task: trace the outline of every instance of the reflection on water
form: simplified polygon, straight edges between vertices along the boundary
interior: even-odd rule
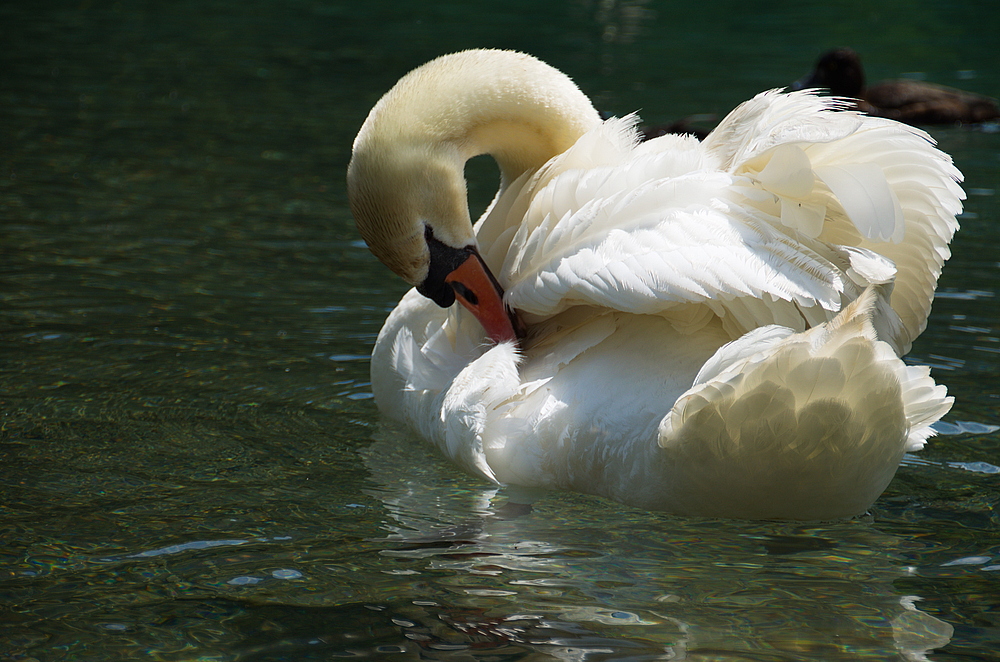
[[[504,500],[494,489],[443,491],[448,479],[423,472],[413,477],[412,467],[425,463],[412,446],[401,445],[399,434],[382,433],[382,439],[363,451],[372,476],[391,477],[378,492],[389,513],[387,541],[394,544],[381,555],[400,561],[393,572],[417,591],[431,575],[437,588],[435,599],[411,608],[410,622],[439,622],[436,631],[423,631],[427,642],[471,643],[457,635],[473,628],[493,647],[524,646],[558,659],[572,660],[612,651],[647,658],[682,659],[690,648],[728,656],[767,650],[775,654],[804,654],[821,659],[850,659],[851,655],[884,658],[895,652],[910,658],[949,642],[953,626],[919,610],[919,597],[900,595],[892,589],[893,579],[918,572],[893,555],[872,550],[898,548],[901,541],[864,521],[822,526],[694,521],[629,511],[605,502],[571,499],[569,504],[543,500],[531,513],[512,518],[497,516],[496,506]]]
[[[240,504],[220,504],[215,513],[184,510],[184,502],[160,490],[161,506],[138,518],[148,529],[128,531],[120,508],[62,525],[74,539],[38,541],[6,566],[16,570],[6,585],[18,628],[9,639],[17,650],[39,650],[54,656],[61,648],[81,657],[94,650],[125,659],[146,650],[164,659],[189,659],[184,652],[196,641],[200,659],[238,654],[241,659],[322,659],[404,652],[426,659],[499,659],[533,653],[540,659],[683,659],[697,650],[699,659],[914,659],[949,642],[954,626],[921,609],[921,596],[898,588],[899,580],[933,577],[957,579],[993,572],[987,556],[952,558],[934,541],[919,542],[867,520],[818,525],[689,520],[630,510],[609,502],[575,495],[546,495],[528,512],[504,515],[505,495],[461,475],[396,430],[385,428],[343,460],[363,464],[366,486],[361,493],[338,489],[335,481],[304,473],[299,480],[321,483],[310,489],[288,487],[283,495],[272,481],[240,494]],[[23,539],[31,532],[23,522],[13,539]]]
[[[0,101],[0,546],[0,660],[321,660],[365,656],[379,659],[530,660],[690,659],[707,660],[989,659],[1000,646],[996,588],[1000,570],[1000,414],[1000,303],[996,282],[1000,132],[937,128],[934,136],[965,172],[969,200],[929,325],[907,360],[930,365],[958,402],[926,450],[909,458],[868,519],[819,525],[688,520],[641,512],[579,494],[535,494],[531,509],[505,506],[512,495],[463,475],[399,430],[381,426],[370,398],[367,358],[383,318],[403,291],[358,241],[341,183],[354,134],[374,100],[408,69],[444,51],[476,46],[521,47],[566,70],[609,112],[640,110],[652,122],[723,112],[755,92],[796,79],[822,49],[853,41],[874,79],[920,68],[931,80],[997,96],[1000,71],[989,58],[997,7],[959,11],[948,3],[912,3],[895,11],[864,9],[856,21],[831,5],[695,6],[658,1],[534,3],[406,3],[256,2],[96,3],[48,0],[38,3],[0,3],[0,20],[8,29]],[[495,189],[495,170],[476,172],[469,191],[480,209]]]

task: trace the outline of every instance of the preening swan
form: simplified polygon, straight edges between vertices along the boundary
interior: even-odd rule
[[[885,489],[905,452],[921,448],[953,401],[922,366],[907,366],[899,358],[923,329],[964,196],[958,170],[920,129],[842,109],[842,102],[805,92],[764,92],[733,110],[704,141],[669,134],[640,144],[634,117],[604,120],[568,76],[532,57],[511,51],[473,50],[440,57],[407,74],[375,105],[356,138],[347,177],[350,202],[359,230],[375,255],[414,287],[387,318],[374,348],[371,367],[375,401],[386,416],[403,422],[468,470],[498,483],[600,494],[634,506],[688,515],[743,518],[831,519],[863,513]],[[489,153],[501,168],[500,191],[474,227],[466,203],[464,162]]]

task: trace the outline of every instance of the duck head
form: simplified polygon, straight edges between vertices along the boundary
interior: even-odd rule
[[[347,180],[350,205],[359,230],[373,254],[400,277],[443,308],[457,301],[476,316],[493,342],[515,341],[522,331],[516,315],[503,305],[503,288],[480,255],[468,207],[464,163],[478,154],[491,154],[501,169],[501,191],[511,182],[565,150],[601,119],[587,98],[566,75],[530,56],[509,51],[473,50],[440,57],[407,74],[375,105],[355,139]]]
[[[792,84],[788,89],[797,90],[815,88],[827,88],[832,95],[851,98],[862,98],[865,87],[865,77],[859,54],[849,48],[836,48],[825,53],[817,60],[814,70],[801,79]]]

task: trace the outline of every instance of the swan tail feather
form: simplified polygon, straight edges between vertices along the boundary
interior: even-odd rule
[[[932,433],[929,426],[947,412],[952,404],[943,387],[935,385],[926,368],[906,366],[887,343],[879,340],[872,321],[880,296],[872,286],[830,322],[800,334],[761,329],[749,340],[741,339],[720,348],[699,375],[696,385],[680,398],[659,426],[659,443],[664,470],[677,465],[685,469],[668,482],[670,502],[684,504],[686,494],[698,495],[697,501],[682,507],[694,514],[763,518],[811,519],[810,513],[840,516],[859,515],[888,486],[905,451],[919,449]],[[741,504],[744,512],[734,513],[733,504]]]

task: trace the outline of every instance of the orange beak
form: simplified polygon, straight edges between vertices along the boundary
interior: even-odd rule
[[[508,341],[516,342],[519,336],[523,336],[524,332],[520,322],[512,312],[508,311],[503,302],[503,290],[477,253],[472,252],[467,259],[445,277],[445,281],[453,288],[457,301],[472,313],[479,321],[493,342],[498,343]]]

